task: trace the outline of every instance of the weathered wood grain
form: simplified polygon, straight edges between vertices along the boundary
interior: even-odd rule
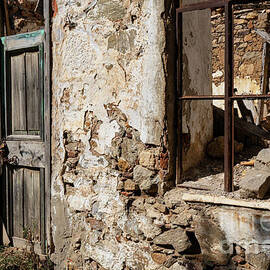
[[[46,240],[48,244],[48,248],[52,244],[51,233],[51,180],[51,164],[50,160],[51,154],[51,101],[51,43],[51,24],[50,26],[51,18],[51,1],[44,1],[44,12],[43,12],[45,20],[45,27],[44,58],[44,104],[45,109],[44,120],[44,138],[46,146],[45,150],[46,160],[46,167],[44,171],[45,175],[44,174],[45,182],[44,180],[45,200],[45,224],[44,232],[46,232]],[[46,252],[45,245],[43,247],[44,252]],[[45,243],[45,241],[42,242]]]
[[[27,105],[27,124],[28,134],[36,135],[40,135],[41,117],[41,97],[39,77],[39,59],[38,52],[27,52],[26,55],[26,85],[27,101],[26,99]]]
[[[4,47],[4,60],[6,64],[4,72],[4,92],[7,97],[5,116],[5,125],[8,126],[12,119],[9,115],[17,113],[17,119],[21,114],[13,111],[19,102],[13,101],[15,105],[11,106],[12,100],[10,93],[12,88],[12,81],[10,81],[8,74],[16,77],[13,72],[14,64],[11,65],[12,57],[16,57],[21,54],[25,55],[24,60],[25,73],[24,76],[24,90],[25,96],[24,100],[25,110],[22,114],[25,119],[26,124],[23,131],[19,130],[14,134],[8,127],[5,135],[9,151],[9,159],[16,155],[18,159],[19,172],[23,167],[24,174],[23,177],[23,186],[19,188],[23,199],[23,208],[21,212],[23,216],[23,224],[19,225],[24,229],[30,229],[36,242],[35,249],[37,253],[45,253],[46,249],[45,242],[49,243],[50,231],[50,64],[50,35],[46,36],[46,46],[44,39],[45,37],[44,30],[34,32],[1,38],[1,41]],[[23,235],[15,235],[13,228],[19,224],[15,208],[16,199],[14,189],[19,187],[16,185],[13,187],[13,178],[11,178],[8,195],[9,204],[11,211],[8,210],[8,224],[11,228],[9,232],[15,246],[27,246],[27,241],[23,239]],[[47,14],[46,27],[49,29],[49,4],[46,0],[44,8]],[[7,168],[7,175],[12,175],[13,168]],[[50,30],[46,30],[48,34]]]
[[[9,151],[9,158],[13,158],[11,157],[16,156],[18,157],[18,165],[21,166],[25,166],[39,168],[45,168],[46,166],[45,151],[45,147],[43,142],[25,141],[7,141],[7,143]]]
[[[23,209],[23,184],[24,172],[23,168],[18,170],[14,170],[13,173],[12,177],[13,185],[13,232],[14,236],[18,237],[23,238],[24,223],[23,218],[24,220]]]
[[[24,227],[30,230],[33,238],[32,240],[39,241],[40,241],[40,185],[40,174],[39,170],[34,170],[25,168],[24,171],[24,223]]]
[[[38,31],[32,32],[10,36],[3,38],[2,41],[3,42],[5,46],[7,51],[19,50],[28,48],[38,46],[44,41],[44,34],[43,36],[44,30],[40,30]]]
[[[16,134],[17,131],[22,132],[26,132],[27,128],[26,117],[26,107],[25,100],[26,102],[25,79],[25,53],[20,54],[12,56],[10,59],[11,65],[11,100],[12,118],[11,122],[12,128],[12,134]]]

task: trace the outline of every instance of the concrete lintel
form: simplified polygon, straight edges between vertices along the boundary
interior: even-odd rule
[[[242,207],[256,209],[270,210],[270,202],[256,201],[250,201],[233,199],[208,195],[192,194],[188,193],[184,193],[182,196],[183,201],[190,202],[204,203],[220,205],[225,205],[229,206]]]

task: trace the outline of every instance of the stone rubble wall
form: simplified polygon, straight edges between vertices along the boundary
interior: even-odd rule
[[[52,258],[60,269],[64,269],[69,263],[87,270],[94,261],[106,269],[124,269],[125,265],[133,269],[143,269],[144,265],[149,265],[149,269],[154,269],[156,265],[151,258],[150,244],[142,239],[153,238],[162,230],[143,214],[130,217],[130,196],[134,195],[162,193],[168,168],[168,152],[166,147],[165,116],[165,91],[166,85],[165,70],[166,40],[164,21],[165,6],[163,1],[149,0],[122,1],[116,0],[71,1],[57,0],[54,4],[54,11],[52,35],[53,51],[52,96],[52,232],[54,247]],[[133,229],[136,233],[131,240],[130,235]]]
[[[161,196],[171,187],[174,154],[168,150],[170,138],[175,131],[173,117],[175,82],[169,83],[169,78],[174,74],[175,62],[170,66],[170,54],[167,50],[170,36],[174,45],[175,39],[174,1],[142,0],[129,1],[111,0],[76,1],[58,0],[53,3],[53,27],[52,32],[53,54],[52,89],[52,213],[53,259],[59,269],[74,264],[74,268],[81,266],[85,269],[99,265],[106,269],[158,269],[161,265],[155,262],[153,251],[154,238],[167,230],[163,215],[155,221],[156,211],[152,204],[166,212],[166,219],[168,214],[163,202],[156,204],[156,197]],[[198,123],[203,122],[206,135],[212,124],[204,114],[209,114],[208,108],[200,109],[194,105],[186,109],[188,114],[196,107],[190,127],[192,143],[200,147],[196,153],[203,153],[207,136],[198,137]],[[187,67],[186,77],[191,81],[195,62]],[[188,87],[193,91],[199,91],[200,77]],[[186,54],[192,54],[191,43],[195,41],[199,47],[198,39],[191,39],[186,49]],[[210,27],[210,13],[203,16]],[[199,68],[202,74],[206,70],[203,63]],[[203,59],[210,61],[208,54],[202,54]],[[198,19],[192,27],[199,28]],[[207,39],[205,46],[210,46],[212,42]],[[168,95],[173,103],[168,103]],[[169,125],[174,130],[170,134]],[[133,207],[133,201],[137,206]]]
[[[255,29],[259,29],[264,31],[269,32],[270,28],[270,4],[266,2],[265,3],[246,5],[236,5],[234,11],[234,21],[235,25],[234,38],[234,45],[235,54],[234,66],[235,86],[238,90],[237,94],[245,93],[260,94],[260,88],[262,72],[262,64],[263,40],[259,35],[255,33]],[[225,28],[224,23],[225,17],[223,9],[213,10],[211,19],[212,23],[213,51],[213,58],[212,62],[213,70],[213,94],[224,94],[224,74],[225,32]],[[223,102],[216,102],[213,104],[220,104]]]

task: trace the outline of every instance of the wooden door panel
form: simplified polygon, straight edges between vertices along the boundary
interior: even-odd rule
[[[16,169],[10,169],[9,175],[11,176],[10,182],[12,186],[12,192],[10,200],[12,203],[12,221],[10,225],[11,227],[13,243],[18,247],[27,246],[30,240],[34,243],[36,247],[38,252],[40,252],[42,244],[40,240],[44,240],[43,234],[44,230],[42,223],[42,216],[44,204],[44,196],[42,196],[42,192],[44,192],[42,183],[44,182],[44,175],[45,174],[41,173],[42,169],[33,169],[20,167]]]
[[[26,120],[26,111],[25,113],[26,106],[25,102],[26,98],[25,85],[25,53],[22,54],[10,56],[10,70],[12,70],[11,79],[11,94],[10,92],[11,100],[11,105],[12,117],[11,121],[12,129],[12,134],[25,134],[27,129]]]
[[[38,52],[26,52],[26,77],[27,109],[27,124],[28,134],[33,135],[40,135],[41,119],[41,93],[39,77],[39,56]]]
[[[12,116],[11,120],[8,124],[11,131],[10,135],[35,135],[40,136],[42,123],[41,119],[42,108],[41,104],[42,96],[41,89],[42,89],[40,77],[40,68],[39,47],[30,48],[26,51],[20,53],[18,52],[8,54],[8,63],[11,63],[9,68],[11,72],[10,77],[10,87],[6,88],[10,91],[9,95],[11,99],[11,102],[7,102],[8,111],[12,111]]]
[[[43,142],[37,141],[14,141],[10,140],[6,142],[9,150],[9,158],[13,158],[11,157],[16,156],[18,157],[18,165],[21,166],[25,166],[39,168],[45,168],[46,166],[45,151],[45,145]]]

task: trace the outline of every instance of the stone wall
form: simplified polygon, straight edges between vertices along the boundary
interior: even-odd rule
[[[234,8],[234,21],[235,25],[234,38],[235,61],[234,62],[234,79],[235,86],[238,90],[237,94],[246,93],[260,94],[260,89],[262,70],[262,64],[263,40],[259,35],[255,33],[255,29],[259,29],[268,32],[270,29],[270,4],[266,2],[261,4],[241,5],[236,5]],[[213,94],[224,94],[224,71],[225,35],[225,30],[224,19],[225,21],[224,9],[213,10],[211,19],[212,23],[213,51],[213,58],[212,62],[213,68]],[[213,104],[220,104],[223,102],[216,102]]]
[[[52,258],[60,270],[69,264],[86,269],[94,269],[99,266],[108,269],[158,269],[160,266],[159,253],[163,259],[175,251],[160,252],[160,248],[155,246],[154,239],[164,231],[170,228],[169,213],[163,199],[164,193],[174,185],[175,133],[174,113],[175,91],[175,1],[144,0],[126,1],[114,0],[72,1],[56,0],[53,5],[54,10],[52,35],[53,51],[52,94],[52,228],[53,244],[51,248],[53,252]],[[207,107],[200,108],[195,104],[189,104],[185,110],[192,122],[187,124],[191,140],[189,144],[193,147],[192,154],[198,146],[196,154],[203,155],[205,146],[212,131],[212,124],[209,120],[210,114]],[[201,55],[202,63],[199,67],[203,79],[198,76],[192,83],[195,65],[194,60],[186,64],[186,82],[189,89],[196,92],[200,91],[199,84],[204,83],[206,91],[211,90],[209,63],[211,42],[206,36],[203,45],[207,52]],[[197,13],[205,27],[205,34],[210,36],[210,13]],[[195,50],[191,45],[195,42],[200,47],[199,39],[190,38],[184,53],[190,57]],[[198,31],[200,25],[200,19],[191,24],[192,18],[186,18],[187,30]],[[185,232],[179,227],[178,232],[186,239]],[[190,158],[190,165],[194,165],[199,160]],[[202,123],[204,132],[200,130],[198,123]]]
[[[165,6],[163,1],[149,0],[124,1],[108,0],[72,2],[60,0],[54,2],[54,12],[52,38],[53,48],[52,145],[52,232],[55,251],[52,257],[60,269],[64,268],[69,261],[87,268],[94,260],[106,269],[124,269],[125,265],[133,269],[155,264],[146,250],[150,248],[150,244],[143,239],[152,238],[160,232],[160,228],[143,214],[130,216],[131,197],[141,195],[163,193],[168,166],[168,159],[165,111],[166,67],[166,39],[165,28],[170,19],[167,14],[172,5],[172,1]]]
[[[228,236],[230,247],[237,243],[237,238],[221,226],[225,223],[212,208],[201,205],[191,205],[182,201],[182,190],[174,188],[175,128],[174,118],[175,112],[175,6],[177,1],[143,0],[103,0],[81,1],[55,0],[53,4],[52,48],[53,54],[52,89],[52,170],[51,197],[52,229],[51,258],[56,265],[56,269],[105,269],[109,270],[200,269],[210,266],[233,264],[232,258],[237,255],[236,251],[224,252],[223,245]],[[190,94],[211,93],[211,65],[210,12],[197,12],[196,16],[186,17],[184,21],[187,39],[184,50],[185,88]],[[185,148],[189,157],[185,166],[195,165],[203,155],[205,145],[212,136],[212,118],[211,103],[186,103],[184,110],[185,122],[184,131],[189,139]],[[194,34],[203,30],[202,38]],[[208,234],[209,227],[213,230],[213,235]]]

